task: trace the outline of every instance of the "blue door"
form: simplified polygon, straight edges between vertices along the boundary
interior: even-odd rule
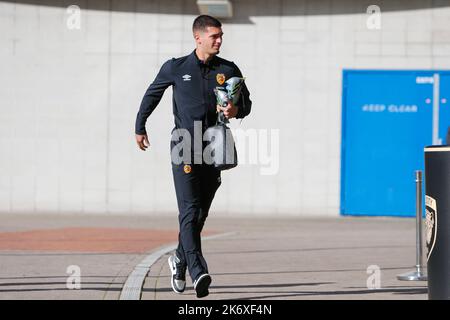
[[[424,170],[424,162],[423,147],[433,144],[433,127],[437,125],[433,108],[436,108],[435,97],[439,97],[439,92],[435,91],[436,75],[440,78],[441,92],[447,92],[448,99],[441,95],[440,101],[450,100],[450,79],[448,74],[429,71],[344,70],[343,79],[342,149],[341,176],[341,215],[388,216],[415,216],[415,170]],[[445,139],[446,128],[443,128],[442,122],[449,124],[449,102],[441,109],[439,120],[439,134]]]

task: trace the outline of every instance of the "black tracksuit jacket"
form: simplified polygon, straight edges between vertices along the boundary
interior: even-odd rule
[[[232,77],[242,77],[240,70],[234,63],[215,56],[206,64],[199,60],[194,50],[191,54],[178,58],[173,58],[164,63],[155,79],[146,92],[142,100],[139,111],[136,118],[135,129],[135,134],[146,134],[145,123],[160,101],[164,92],[169,86],[173,86],[173,112],[175,120],[175,129],[183,128],[189,130],[193,134],[194,121],[201,121],[203,132],[209,127],[215,125],[217,117],[216,108],[216,98],[213,89],[217,87],[224,87],[226,83],[220,84],[223,80],[227,80]],[[237,118],[243,118],[250,113],[252,103],[249,97],[249,92],[244,82],[241,92],[241,96],[237,104],[238,110]]]

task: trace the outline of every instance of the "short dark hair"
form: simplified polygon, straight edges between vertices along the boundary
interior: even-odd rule
[[[202,31],[206,31],[207,27],[215,27],[219,28],[222,26],[221,22],[217,19],[211,16],[207,15],[200,15],[194,20],[192,29],[193,31],[194,32],[198,30]]]

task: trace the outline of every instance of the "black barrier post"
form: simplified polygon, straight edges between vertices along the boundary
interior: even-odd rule
[[[450,146],[430,146],[425,148],[425,175],[426,195],[425,199],[426,211],[426,235],[427,257],[428,283],[428,298],[434,300],[446,300],[450,299]]]

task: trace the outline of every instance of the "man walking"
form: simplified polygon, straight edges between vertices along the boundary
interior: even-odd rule
[[[210,16],[200,15],[193,22],[193,34],[197,48],[189,55],[178,58],[173,58],[164,63],[155,79],[146,92],[142,100],[136,121],[135,131],[137,144],[141,150],[145,150],[150,145],[145,128],[146,121],[161,99],[166,88],[173,86],[173,111],[176,129],[185,129],[194,137],[194,127],[200,123],[203,134],[207,128],[216,125],[217,111],[221,110],[226,118],[243,118],[251,112],[251,103],[248,90],[244,83],[241,92],[241,97],[235,106],[230,100],[226,107],[216,106],[216,98],[213,89],[222,86],[226,80],[232,77],[242,77],[240,70],[234,63],[218,57],[223,35],[220,21]],[[220,171],[213,166],[202,162],[193,161],[194,151],[193,147],[189,150],[191,160],[180,163],[172,161],[172,169],[179,211],[179,243],[175,253],[168,261],[172,272],[171,283],[173,290],[177,293],[182,293],[185,289],[185,275],[187,267],[198,299],[209,295],[209,287],[212,280],[208,272],[207,264],[202,253],[200,236],[214,196],[221,183]],[[171,150],[174,146],[174,141],[171,142]]]

